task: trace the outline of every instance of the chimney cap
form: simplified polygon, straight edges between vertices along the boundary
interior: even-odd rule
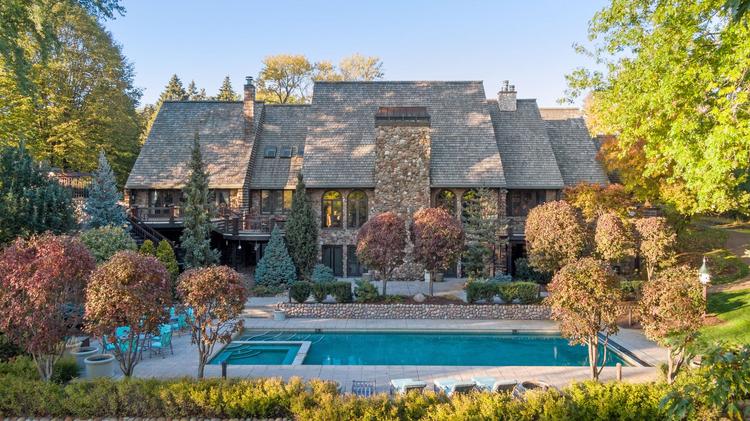
[[[246,76],[246,84],[251,85],[253,84],[253,77],[251,76]]]

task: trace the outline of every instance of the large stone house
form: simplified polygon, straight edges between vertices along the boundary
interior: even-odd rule
[[[136,216],[161,231],[179,231],[181,188],[185,185],[192,144],[197,133],[210,177],[210,186],[217,213],[214,244],[221,249],[226,261],[240,268],[252,267],[261,256],[272,226],[282,223],[291,206],[292,193],[299,173],[303,173],[308,195],[320,223],[320,259],[340,276],[359,276],[363,270],[355,255],[355,240],[358,229],[369,217],[388,210],[408,216],[421,207],[443,206],[460,218],[465,196],[477,188],[489,189],[497,198],[499,216],[507,225],[507,247],[497,251],[499,268],[512,271],[512,262],[525,254],[523,222],[530,208],[540,203],[558,198],[563,187],[583,182],[607,184],[607,178],[596,158],[596,148],[581,117],[571,109],[539,109],[534,99],[517,99],[515,88],[505,83],[495,98],[487,99],[482,81],[419,81],[315,82],[311,104],[299,105],[266,104],[256,100],[252,78],[248,78],[242,102],[196,101],[164,102],[125,186],[126,196]]]

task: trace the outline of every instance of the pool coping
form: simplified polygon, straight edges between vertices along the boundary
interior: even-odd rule
[[[265,333],[271,331],[306,332],[322,333],[329,332],[413,332],[422,333],[414,328],[335,328],[277,328],[273,329],[253,328],[245,328],[235,333],[230,343],[296,344],[307,343],[306,347],[301,346],[299,351],[293,362],[281,366],[327,367],[324,365],[303,364],[311,345],[311,341],[247,341],[235,340],[242,332]],[[473,333],[526,334],[560,334],[559,329],[462,329],[437,328],[426,328],[421,331],[453,333]],[[649,364],[638,357],[626,348],[609,338],[607,342],[608,349],[629,364],[625,367],[654,367]],[[210,355],[209,361],[221,352],[229,343]],[[376,365],[351,365],[358,367],[376,367]],[[253,366],[253,364],[232,364],[236,366]],[[544,367],[569,367],[552,365]],[[600,334],[600,339],[604,341],[604,336]],[[484,366],[488,367],[504,367],[502,366]],[[445,366],[449,367],[462,367],[460,366]],[[272,365],[259,365],[263,366],[274,366]]]

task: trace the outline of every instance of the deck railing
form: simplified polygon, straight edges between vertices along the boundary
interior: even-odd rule
[[[234,215],[221,218],[215,221],[215,226],[218,231],[224,234],[238,235],[242,232],[265,234],[269,234],[276,226],[283,230],[285,221],[281,218],[270,216],[266,217],[262,217],[246,214]]]
[[[178,206],[150,207],[131,206],[130,211],[131,215],[144,222],[168,222],[173,223],[182,218],[181,208]]]

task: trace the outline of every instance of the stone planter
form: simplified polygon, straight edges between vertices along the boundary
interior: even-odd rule
[[[361,279],[364,281],[368,282],[372,281],[372,276],[370,272],[366,272],[361,275]]]
[[[280,321],[286,320],[286,312],[282,310],[274,310],[273,313],[273,320]]]
[[[99,348],[95,346],[88,346],[84,347],[80,347],[72,351],[71,351],[70,355],[75,358],[78,366],[81,370],[85,369],[85,365],[84,360],[89,357],[95,355],[99,350]]]
[[[86,378],[112,377],[114,374],[116,360],[113,354],[97,354],[84,359],[84,363],[86,368]]]
[[[435,276],[435,282],[443,282],[444,278],[444,273],[440,272],[437,272]]]

